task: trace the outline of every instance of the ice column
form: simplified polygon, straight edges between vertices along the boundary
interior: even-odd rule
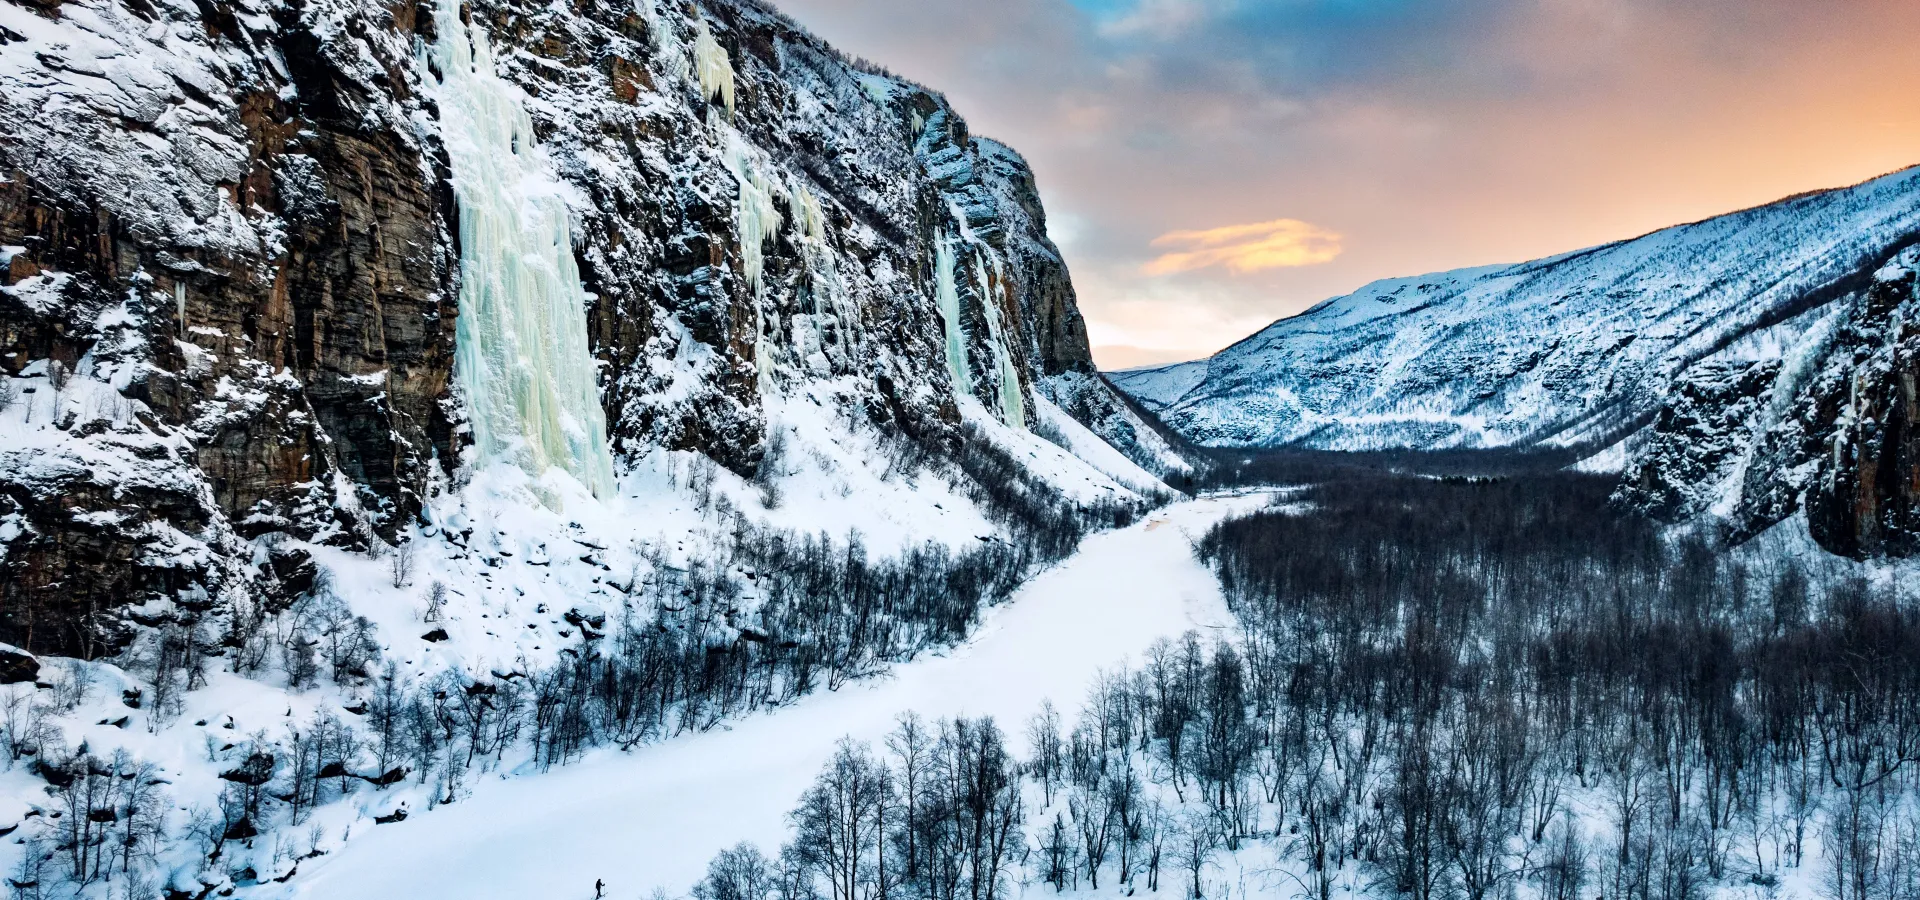
[[[739,198],[736,213],[736,230],[741,249],[742,269],[754,303],[755,318],[756,368],[760,390],[764,393],[771,391],[773,381],[773,353],[766,340],[766,327],[761,302],[765,256],[765,242],[777,233],[783,222],[776,200],[782,189],[762,173],[737,137],[731,137],[725,152],[724,161],[738,183]]]
[[[605,417],[599,401],[595,363],[588,349],[583,290],[572,250],[569,211],[547,155],[536,145],[523,91],[497,74],[485,30],[461,23],[456,0],[442,0],[435,15],[440,38],[431,51],[439,76],[436,95],[459,208],[461,271],[454,371],[467,400],[481,466],[507,461],[538,478],[554,467],[569,473],[602,498],[614,493],[614,480]]]
[[[775,200],[782,194],[781,188],[762,173],[738,138],[731,138],[725,153],[725,164],[738,183],[739,197],[736,221],[743,271],[749,286],[757,296],[762,284],[765,242],[778,232],[782,224],[782,218]]]
[[[973,396],[973,387],[967,359],[966,341],[956,280],[956,263],[952,239],[943,234],[935,237],[935,255],[936,299],[944,327],[947,363],[956,389],[969,396]]]
[[[646,23],[654,43],[666,67],[678,77],[684,79],[691,77],[683,46],[659,8],[661,0],[635,0],[635,11]]]
[[[825,247],[825,214],[819,202],[810,189],[801,184],[795,191],[800,227],[804,238],[813,246]]]

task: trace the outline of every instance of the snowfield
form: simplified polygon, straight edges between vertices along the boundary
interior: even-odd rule
[[[278,896],[348,900],[376,897],[545,898],[592,897],[595,879],[605,879],[610,897],[638,897],[661,887],[678,896],[702,876],[711,855],[744,839],[774,848],[786,837],[785,815],[843,737],[878,741],[908,709],[928,718],[991,715],[1008,731],[1019,729],[1046,699],[1068,708],[1078,703],[1096,674],[1142,652],[1157,638],[1196,629],[1218,633],[1232,621],[1213,575],[1193,558],[1191,542],[1216,521],[1267,503],[1267,494],[1199,499],[1168,507],[1132,527],[1088,538],[1075,556],[1039,576],[993,613],[975,638],[953,651],[900,666],[889,675],[810,697],[779,711],[627,753],[605,751],[545,775],[488,779],[458,803],[351,839],[342,850],[316,860]]]

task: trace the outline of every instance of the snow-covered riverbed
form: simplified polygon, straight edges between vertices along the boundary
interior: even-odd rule
[[[930,717],[991,715],[1015,735],[1045,699],[1072,709],[1098,671],[1137,656],[1158,637],[1227,628],[1230,619],[1213,577],[1192,556],[1191,541],[1216,520],[1265,503],[1265,495],[1194,500],[1162,510],[1130,528],[1089,538],[1076,556],[1043,574],[994,612],[974,640],[948,654],[916,660],[881,679],[814,696],[777,712],[737,722],[730,729],[675,739],[628,754],[607,751],[548,774],[483,782],[461,803],[359,835],[338,853],[312,861],[291,886],[294,897],[346,900],[382,897],[439,898],[591,898],[596,879],[605,879],[608,898],[640,898],[659,886],[678,896],[702,875],[712,854],[745,838],[775,849],[785,835],[784,817],[843,736],[876,741],[906,709]]]

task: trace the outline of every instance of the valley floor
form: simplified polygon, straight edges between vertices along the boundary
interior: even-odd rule
[[[1089,538],[1076,555],[1036,578],[990,617],[976,637],[954,651],[905,664],[879,679],[854,684],[706,734],[687,736],[629,753],[605,751],[549,774],[484,781],[458,804],[360,835],[334,854],[313,861],[288,888],[290,897],[338,900],[378,897],[593,898],[596,879],[606,881],[608,898],[640,898],[660,888],[679,896],[702,876],[713,853],[745,839],[776,848],[786,833],[785,815],[844,737],[878,742],[909,709],[927,718],[992,715],[1007,730],[1018,730],[1046,700],[1069,705],[1083,697],[1097,673],[1138,655],[1159,637],[1226,629],[1232,621],[1212,573],[1193,558],[1192,542],[1216,521],[1268,502],[1265,494],[1200,499],[1169,507],[1128,528]]]

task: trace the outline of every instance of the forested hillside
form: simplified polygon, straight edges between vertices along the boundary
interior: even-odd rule
[[[903,720],[882,745],[845,745],[792,812],[793,840],[773,856],[744,845],[717,858],[697,897],[801,897],[823,884],[837,897],[1034,895],[1101,888],[1185,896],[1343,896],[1674,900],[1745,896],[1891,900],[1920,892],[1920,616],[1910,582],[1786,550],[1729,552],[1698,535],[1673,539],[1655,522],[1609,507],[1610,478],[1571,474],[1435,479],[1352,473],[1279,496],[1274,507],[1215,525],[1196,549],[1217,574],[1240,626],[1229,638],[1165,640],[1131,665],[1102,674],[1090,694],[1021,722]]]

